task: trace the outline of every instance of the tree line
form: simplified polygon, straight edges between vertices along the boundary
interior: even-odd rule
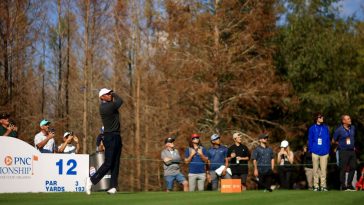
[[[64,131],[69,130],[80,136],[82,153],[91,153],[95,152],[95,140],[101,126],[98,108],[99,101],[97,93],[103,87],[111,88],[120,94],[125,102],[121,111],[123,144],[121,177],[124,190],[160,190],[162,172],[159,160],[165,137],[175,135],[179,148],[186,147],[191,133],[201,133],[204,145],[209,146],[209,137],[214,133],[220,134],[227,145],[232,142],[231,133],[238,130],[244,133],[244,143],[251,148],[257,144],[256,137],[261,132],[270,132],[272,144],[287,138],[296,150],[306,143],[306,129],[313,121],[313,113],[319,111],[325,114],[326,121],[332,130],[340,123],[340,114],[349,113],[359,128],[358,145],[362,150],[364,142],[361,130],[364,124],[364,22],[354,16],[342,18],[338,6],[339,0],[314,0],[310,1],[294,0],[185,0],[87,0],[83,1],[61,0],[46,1],[26,0],[0,0],[0,102],[2,111],[12,113],[11,117],[18,126],[20,138],[32,144],[42,118],[49,118],[59,137],[55,140],[60,143]]]

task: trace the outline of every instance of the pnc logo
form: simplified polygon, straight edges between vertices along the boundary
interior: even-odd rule
[[[5,165],[10,166],[12,164],[13,160],[11,156],[6,156],[4,160],[5,164]]]

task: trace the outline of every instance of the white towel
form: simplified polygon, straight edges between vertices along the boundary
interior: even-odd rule
[[[217,169],[215,171],[218,176],[221,176],[222,173],[225,168],[225,166],[223,165],[221,166]],[[231,169],[229,168],[227,168],[226,171],[228,174],[232,175]]]

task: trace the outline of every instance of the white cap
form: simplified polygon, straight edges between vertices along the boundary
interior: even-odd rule
[[[72,133],[70,132],[65,132],[63,136],[64,137],[66,137]]]
[[[281,143],[280,147],[284,148],[288,147],[289,143],[287,140],[283,140]]]
[[[99,92],[99,97],[100,97],[108,93],[112,92],[113,91],[106,88],[102,88]]]

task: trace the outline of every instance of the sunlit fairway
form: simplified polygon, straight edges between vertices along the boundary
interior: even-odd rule
[[[271,193],[260,191],[248,191],[236,194],[224,194],[217,192],[196,192],[192,193],[174,192],[167,193],[165,192],[137,192],[135,193],[123,192],[113,195],[108,195],[103,192],[92,193],[89,197],[83,193],[36,193],[14,194],[0,194],[0,204],[15,205],[19,204],[30,205],[42,204],[47,205],[63,205],[67,204],[78,205],[117,205],[121,204],[130,205],[136,204],[141,205],[199,205],[203,204],[214,205],[242,205],[247,204],[251,205],[260,204],[275,205],[273,204],[286,205],[319,205],[328,204],[333,205],[337,204],[344,205],[356,205],[363,204],[364,198],[364,191],[358,192],[345,192],[335,191],[323,192],[301,191],[280,191],[278,190]]]

